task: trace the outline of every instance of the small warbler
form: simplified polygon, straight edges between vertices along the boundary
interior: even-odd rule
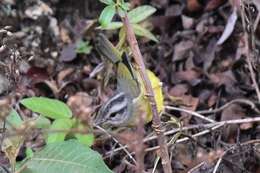
[[[148,99],[145,95],[145,89],[144,84],[139,72],[136,67],[136,65],[131,63],[126,53],[120,53],[106,37],[102,34],[98,35],[97,50],[103,57],[116,66],[116,70],[117,88],[116,94],[103,104],[100,109],[96,117],[96,124],[100,124],[105,125],[118,127],[119,126],[133,126],[137,125],[140,119],[142,115],[145,120],[145,123],[151,122],[152,118],[152,113],[151,106]],[[162,86],[160,80],[156,77],[154,73],[147,69],[147,73],[152,85],[154,91],[156,104],[157,105],[158,113],[161,113],[163,109],[163,101]]]

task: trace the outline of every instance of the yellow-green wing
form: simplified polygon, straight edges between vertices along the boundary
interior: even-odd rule
[[[104,34],[100,33],[97,38],[97,41],[96,48],[100,54],[110,61],[114,64],[120,61],[121,61],[121,54],[113,45],[106,37]]]
[[[99,53],[103,56],[108,60],[117,66],[117,89],[122,92],[126,93],[128,97],[133,98],[137,97],[140,93],[140,87],[138,82],[136,78],[136,72],[133,68],[128,58],[125,53],[121,54],[106,37],[105,35],[100,33],[98,36],[97,40],[98,40],[96,47]]]
[[[127,96],[128,96],[133,99],[134,98],[138,97],[140,93],[140,87],[138,81],[136,77],[136,72],[133,68],[126,54],[123,54],[122,59],[122,61],[117,64],[117,89],[127,94]]]

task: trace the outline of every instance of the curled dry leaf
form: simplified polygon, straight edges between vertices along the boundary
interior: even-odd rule
[[[69,98],[67,102],[68,105],[71,109],[74,115],[75,116],[85,124],[87,125],[91,125],[91,116],[95,109],[94,108],[92,104],[93,102],[93,98],[86,93],[82,92],[79,92],[74,95],[70,97]]]
[[[237,19],[238,19],[237,12],[236,8],[233,8],[233,12],[232,13],[229,17],[227,23],[225,27],[225,29],[218,41],[217,44],[217,45],[221,45],[222,44],[229,38],[233,31],[234,30]]]
[[[69,45],[63,47],[62,52],[61,50],[60,60],[64,62],[68,62],[73,61],[76,57],[77,53],[76,52],[76,47],[77,47],[75,43],[72,43],[68,44]]]
[[[72,68],[67,68],[59,72],[58,76],[57,77],[57,81],[60,86],[63,82],[63,81],[66,77],[74,72],[74,69]]]

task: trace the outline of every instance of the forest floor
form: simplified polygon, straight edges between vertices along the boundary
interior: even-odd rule
[[[260,94],[259,90],[260,78],[260,50],[260,25],[257,20],[260,15],[260,5],[259,0],[245,1],[249,4],[239,4],[239,0],[134,0],[130,2],[134,6],[145,4],[153,5],[158,11],[147,20],[151,31],[158,39],[158,43],[138,37],[138,41],[147,68],[153,71],[162,81],[165,100],[165,113],[162,117],[162,122],[165,129],[167,141],[176,138],[169,148],[171,163],[175,173],[260,173]],[[102,61],[95,47],[97,34],[102,31],[115,43],[117,39],[117,32],[97,30],[98,25],[96,21],[104,6],[98,0],[28,0],[24,1],[12,0],[1,0],[0,6],[0,99],[11,96],[13,106],[23,98],[33,96],[44,96],[61,100],[65,102],[74,99],[69,105],[74,105],[73,112],[78,114],[78,118],[88,122],[91,113],[95,112],[97,107],[109,96],[113,94],[113,84],[100,94],[102,80],[97,68]],[[104,136],[96,139],[92,148],[100,153],[108,167],[115,172],[135,172],[134,163],[113,139]],[[150,123],[145,126],[145,144],[146,150],[144,164],[146,172],[152,172],[157,151],[153,147],[157,145]],[[130,143],[138,137],[134,129],[114,135],[121,144],[130,146],[128,152],[133,152],[137,146]],[[45,144],[39,134],[27,140],[31,145],[33,150],[37,150]],[[89,41],[90,54],[78,53],[77,45],[79,40]],[[168,115],[176,117],[181,124],[181,128],[170,122]],[[4,153],[0,153],[0,165],[9,165]],[[23,159],[25,154],[21,149],[18,159]],[[157,172],[163,172],[160,163],[157,167]],[[26,115],[31,113],[25,110],[18,110]],[[243,5],[245,11],[240,10]],[[97,134],[102,133],[97,130]]]

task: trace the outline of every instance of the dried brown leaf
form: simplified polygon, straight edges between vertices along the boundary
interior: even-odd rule
[[[79,120],[86,125],[91,125],[91,116],[92,114],[95,110],[94,106],[92,105],[93,101],[93,98],[86,93],[82,92],[79,92],[74,95],[69,97],[69,98],[67,102],[68,105],[71,109],[73,113]]]
[[[229,38],[233,31],[234,30],[237,19],[238,19],[237,12],[236,8],[233,8],[233,11],[229,17],[227,23],[225,27],[225,29],[218,41],[217,40],[217,45],[221,45],[222,44]]]
[[[202,9],[202,5],[200,4],[198,0],[188,0],[187,3],[187,7],[189,11],[193,12],[198,11]]]
[[[70,43],[72,44],[68,44],[68,45],[63,47],[62,52],[61,50],[60,60],[64,62],[68,62],[73,61],[76,57],[77,53],[76,52],[76,44],[74,43]]]

